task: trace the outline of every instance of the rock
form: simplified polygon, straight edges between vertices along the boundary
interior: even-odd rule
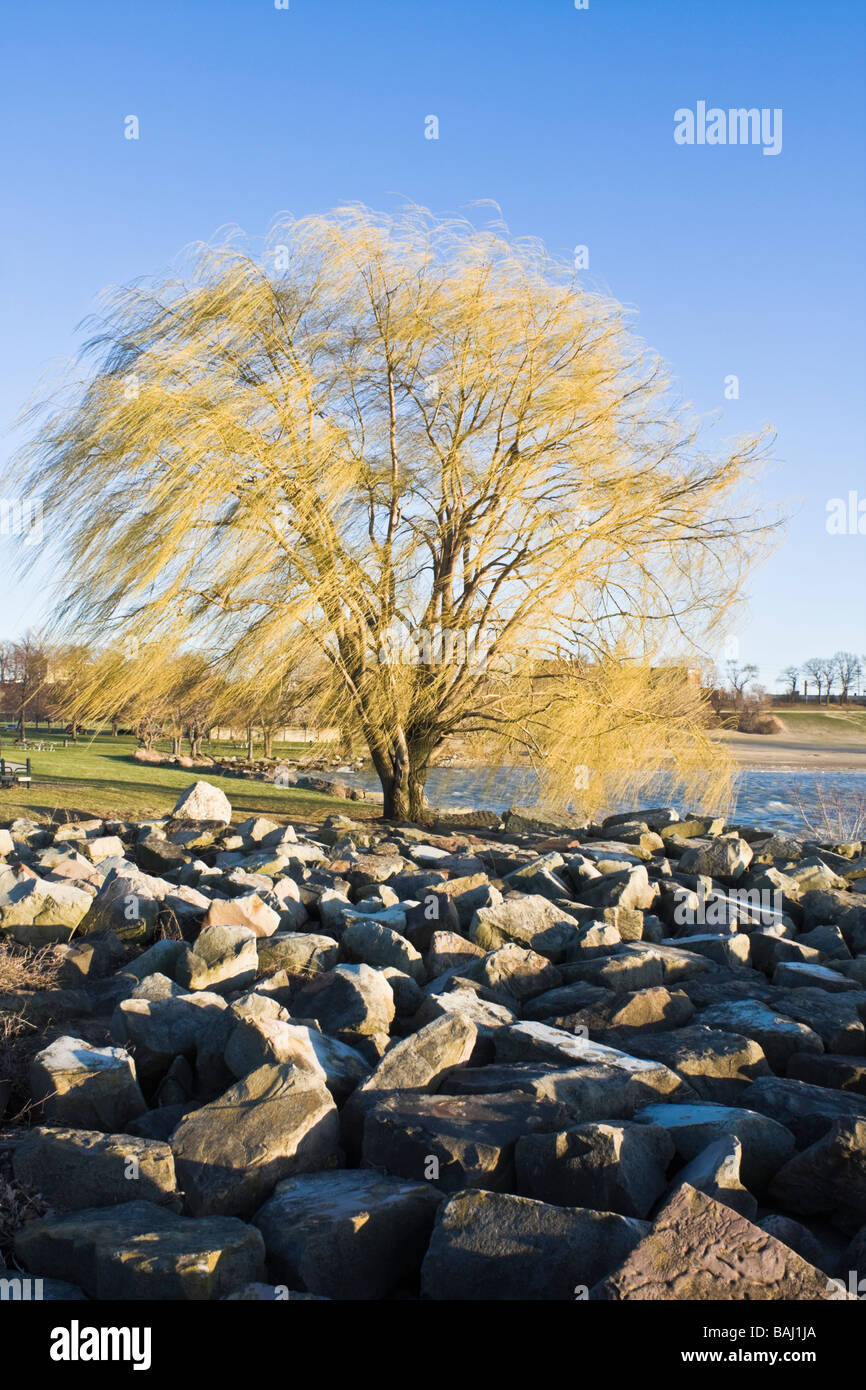
[[[105,932],[113,933],[122,941],[150,940],[154,932],[161,905],[173,886],[165,880],[151,876],[130,866],[121,870],[112,868],[80,925],[82,934]]]
[[[173,809],[172,816],[178,820],[229,825],[231,819],[231,806],[224,792],[205,781],[197,781],[180,795]]]
[[[753,856],[752,848],[736,832],[717,836],[710,844],[700,848],[686,850],[680,857],[679,866],[682,871],[708,876],[725,882],[738,880],[749,866]]]
[[[796,1053],[788,1060],[787,1073],[789,1077],[826,1088],[848,1092],[866,1097],[866,1058],[831,1055],[816,1056],[811,1053]]]
[[[665,1188],[666,1170],[675,1152],[672,1140],[664,1129],[621,1121],[616,1124],[596,1121],[579,1125],[565,1131],[525,1136],[518,1141],[515,1153],[517,1189],[520,1194],[557,1205],[617,1212],[625,1216],[644,1218]]]
[[[563,1128],[568,1114],[557,1104],[514,1093],[479,1096],[428,1095],[411,1092],[394,1092],[365,1112],[362,1150],[363,1164],[415,1181],[427,1179],[448,1193],[472,1186],[505,1191],[514,1183],[514,1150],[517,1140],[526,1133]]]
[[[473,914],[470,925],[470,935],[473,941],[487,951],[493,950],[509,941],[528,948],[555,962],[564,958],[568,947],[579,939],[578,921],[540,895],[525,894],[517,898],[503,901],[499,906],[478,908]]]
[[[716,1141],[736,1137],[742,1146],[741,1170],[743,1182],[751,1189],[762,1191],[795,1150],[794,1138],[788,1129],[767,1115],[746,1109],[712,1104],[657,1104],[647,1106],[635,1115],[636,1122],[661,1126],[667,1130],[681,1158],[690,1161]]]
[[[417,1276],[442,1195],[431,1183],[413,1183],[367,1170],[343,1170],[309,1174],[281,1181],[272,1196],[257,1213],[254,1223],[263,1234],[270,1276],[284,1284],[333,1299],[362,1300],[384,1298],[404,1280]]]
[[[866,906],[861,895],[851,892],[815,889],[804,892],[800,900],[800,906],[803,912],[803,926],[805,931],[832,921],[839,928],[848,947],[855,955],[866,950]]]
[[[147,1108],[138,1084],[133,1060],[123,1049],[111,1047],[95,1048],[80,1038],[61,1036],[36,1055],[30,1067],[30,1088],[34,1102],[41,1105],[48,1124],[122,1133],[127,1122],[141,1115]]]
[[[203,928],[218,926],[236,926],[249,928],[256,937],[271,937],[280,926],[280,914],[262,900],[256,892],[226,900],[213,900],[207,910],[202,923]]]
[[[333,970],[319,976],[304,987],[295,1000],[294,1012],[297,1017],[316,1018],[326,1032],[337,1035],[345,1032],[364,1035],[387,1034],[395,1013],[393,991],[381,973],[366,963],[339,965]]]
[[[819,1300],[827,1297],[827,1276],[732,1209],[684,1184],[658,1215],[650,1232],[615,1270],[590,1291],[590,1299],[600,1300]]]
[[[260,972],[285,970],[289,976],[307,978],[331,970],[338,962],[339,948],[336,942],[330,937],[310,932],[281,932],[260,940],[257,944],[258,963]]]
[[[20,944],[35,947],[68,940],[88,915],[93,900],[89,893],[68,882],[47,882],[41,879],[28,877],[0,894],[0,940],[4,933]]]
[[[772,1070],[784,1074],[791,1056],[796,1053],[823,1054],[823,1045],[819,1036],[803,1023],[784,1017],[758,1001],[747,1000],[740,1003],[720,1004],[703,1011],[698,1021],[701,1025],[739,1035],[754,1040],[762,1049]]]
[[[715,1140],[680,1170],[676,1177],[673,1194],[685,1185],[708,1195],[716,1201],[733,1209],[749,1220],[753,1220],[757,1214],[758,1203],[741,1181],[742,1144],[736,1136],[731,1135],[726,1138]]]
[[[562,978],[557,969],[544,956],[519,946],[515,943],[508,943],[474,961],[469,961],[463,973],[469,978],[477,980],[494,993],[504,995],[504,1002],[509,1004],[516,1000],[522,1002],[559,985]]]
[[[494,1035],[495,1054],[498,1061],[554,1063],[563,1069],[578,1066],[603,1068],[600,1075],[607,1078],[611,1072],[620,1074],[628,1083],[634,1106],[664,1097],[691,1098],[693,1094],[681,1078],[668,1067],[655,1061],[630,1055],[617,1049],[593,1042],[586,1038],[572,1035],[543,1023],[525,1022],[499,1030]]]
[[[762,1076],[743,1093],[743,1104],[776,1120],[790,1130],[801,1148],[816,1143],[837,1121],[866,1119],[866,1098],[827,1089],[798,1080]]]
[[[661,985],[630,993],[611,994],[606,992],[598,1002],[577,1010],[571,1019],[575,1025],[583,1025],[590,1033],[601,1040],[624,1045],[626,1039],[634,1035],[662,1032],[685,1025],[694,1014],[694,1007],[686,994],[681,991],[672,992]],[[616,1038],[606,1036],[615,1033]]]
[[[617,1214],[560,1207],[517,1196],[484,1191],[462,1191],[442,1205],[422,1267],[421,1282],[422,1298],[442,1300],[574,1300],[577,1291],[585,1290],[626,1258],[647,1229],[646,1224]]]
[[[201,992],[153,1000],[143,999],[128,999],[121,1002],[112,1018],[111,1026],[112,1036],[120,1042],[128,1042],[134,1047],[138,1066],[143,1078],[151,1082],[160,1078],[179,1054],[193,1059],[213,1048],[223,1051],[233,1023],[223,999],[213,992]]]
[[[866,1054],[866,1031],[855,1001],[850,997],[827,994],[823,989],[799,988],[794,990],[773,989],[771,995],[772,1007],[781,1014],[805,1024],[819,1036],[828,1051],[856,1055]]]
[[[356,1148],[360,1146],[364,1116],[374,1105],[394,1091],[434,1091],[445,1074],[467,1063],[473,1052],[477,1037],[477,1030],[472,1020],[461,1014],[446,1013],[393,1045],[369,1075],[355,1091],[343,1108],[341,1119],[344,1141]]]
[[[866,1119],[846,1119],[838,1122],[810,1147],[792,1157],[776,1176],[770,1188],[770,1197],[787,1211],[805,1215],[826,1217],[850,1234],[857,1231],[866,1219]]]
[[[624,871],[608,874],[580,883],[580,900],[597,909],[620,908],[652,911],[659,893],[657,886],[649,882],[646,866],[640,864]]]
[[[756,1223],[775,1239],[792,1249],[810,1264],[826,1271],[827,1261],[826,1253],[819,1242],[807,1228],[795,1220],[778,1213],[773,1213]]]
[[[176,979],[189,990],[202,990],[220,992],[244,987],[255,980],[259,968],[255,932],[247,926],[210,926],[202,930],[192,948],[187,947],[181,954],[176,965]]]
[[[171,1137],[178,1182],[185,1195],[185,1206],[190,1215],[250,1214],[262,1203],[282,1178],[335,1164],[339,1129],[338,1111],[330,1094],[318,1075],[290,1066],[263,1066],[232,1087],[216,1101],[184,1117]]]
[[[686,1081],[702,1099],[730,1105],[737,1104],[757,1077],[771,1074],[762,1049],[753,1041],[740,1035],[698,1025],[691,1025],[669,1033],[642,1034],[631,1040],[630,1045],[637,1054],[664,1064]]]
[[[76,1281],[90,1297],[101,1300],[207,1300],[226,1297],[231,1291],[264,1277],[264,1246],[260,1232],[238,1220],[212,1217],[193,1221],[147,1201],[132,1201],[119,1206],[94,1208],[25,1222],[15,1236],[16,1256],[32,1274]]]
[[[431,939],[425,955],[425,963],[429,977],[432,979],[455,967],[465,967],[474,960],[481,960],[485,954],[482,949],[453,931],[436,931],[431,934]]]
[[[792,962],[781,962],[776,968],[771,981],[774,985],[793,989],[815,987],[834,993],[856,991],[861,987],[855,982],[827,967],[812,963]]]
[[[137,1200],[173,1205],[177,1200],[173,1154],[169,1146],[126,1134],[109,1134],[81,1129],[32,1128],[13,1152],[13,1171],[17,1181],[39,1191],[49,1205],[63,1209],[106,1206]]]
[[[419,951],[397,931],[369,916],[349,919],[340,941],[341,949],[347,960],[381,968],[391,966],[417,980],[423,980],[426,975],[423,959]]]
[[[262,1066],[292,1064],[312,1072],[320,1078],[339,1102],[345,1100],[368,1073],[369,1068],[364,1058],[351,1047],[318,1031],[314,1026],[293,1023],[277,1017],[256,1016],[242,1003],[233,1007],[232,1012],[237,1021],[225,1047],[225,1061],[231,1072],[240,1079]]]

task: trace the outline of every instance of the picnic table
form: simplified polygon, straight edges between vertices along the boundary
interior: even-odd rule
[[[29,786],[31,782],[31,769],[29,757],[24,764],[3,758],[0,758],[0,789],[16,785],[24,785]]]

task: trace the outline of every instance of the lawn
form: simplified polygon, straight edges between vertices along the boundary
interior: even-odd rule
[[[830,706],[820,709],[816,707],[798,708],[794,706],[780,705],[774,711],[783,721],[792,735],[814,739],[825,739],[830,742],[841,741],[848,742],[859,737],[866,739],[866,708],[859,706]]]
[[[358,817],[379,815],[380,809],[373,803],[351,802],[313,792],[240,779],[211,776],[208,770],[190,770],[136,762],[132,756],[138,743],[134,737],[101,733],[62,747],[62,734],[28,728],[29,740],[57,744],[54,753],[14,747],[12,733],[3,735],[0,755],[18,762],[30,757],[33,780],[31,788],[0,789],[0,822],[23,816],[39,819],[61,809],[81,817],[114,817],[133,820],[161,816],[171,811],[182,789],[201,778],[226,791],[236,820],[260,813],[280,822],[292,820],[320,821],[335,811]],[[279,745],[275,750],[276,756],[297,756],[301,749],[310,752],[309,745]],[[214,745],[205,749],[213,757],[228,751],[228,745]],[[167,751],[168,744],[155,745],[161,751]]]

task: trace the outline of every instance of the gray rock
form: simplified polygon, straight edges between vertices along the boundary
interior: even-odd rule
[[[123,1048],[96,1048],[79,1038],[64,1036],[57,1039],[35,1056],[30,1069],[30,1087],[33,1101],[41,1105],[47,1124],[122,1133],[127,1122],[142,1114],[147,1108],[137,1081],[133,1060]]]
[[[197,781],[182,792],[173,809],[172,816],[178,820],[228,825],[231,820],[231,806],[227,797],[220,789],[205,781]]]
[[[174,1132],[171,1139],[179,1185],[184,1192],[186,1210],[192,1215],[236,1215],[252,1213],[283,1178],[335,1164],[339,1132],[338,1113],[331,1094],[317,1075],[292,1066],[263,1066],[240,1081],[216,1101],[186,1116]]]
[[[694,1159],[708,1146],[719,1140],[737,1137],[742,1147],[741,1169],[743,1182],[751,1189],[762,1191],[795,1150],[794,1138],[788,1129],[765,1114],[741,1108],[710,1104],[657,1104],[647,1106],[635,1115],[636,1122],[661,1126],[667,1130],[680,1157],[688,1161]]]
[[[556,1205],[617,1212],[625,1216],[645,1218],[665,1187],[667,1167],[674,1155],[674,1145],[664,1128],[622,1122],[588,1122],[562,1132],[524,1136],[518,1142],[514,1153],[519,1194]]]
[[[827,1297],[827,1276],[732,1209],[684,1184],[659,1213],[648,1236],[635,1247],[618,1268],[590,1291],[590,1299],[614,1301],[723,1300],[819,1300]]]
[[[280,1182],[273,1195],[258,1212],[254,1222],[264,1237],[269,1272],[275,1280],[328,1298],[366,1300],[386,1297],[401,1281],[418,1275],[442,1194],[431,1184],[409,1182],[363,1169],[309,1174]]]
[[[32,1274],[75,1281],[90,1297],[101,1300],[205,1300],[222,1298],[246,1284],[264,1278],[264,1245],[259,1231],[235,1219],[218,1217],[193,1220],[146,1201],[132,1201],[119,1206],[94,1208],[26,1222],[15,1235],[16,1256]]]
[[[168,1145],[125,1134],[109,1134],[81,1129],[32,1128],[13,1152],[13,1171],[17,1181],[39,1191],[49,1205],[61,1209],[106,1206],[137,1200],[173,1205],[177,1202],[173,1153]]]
[[[297,1017],[318,1019],[324,1031],[332,1034],[351,1033],[362,1035],[387,1034],[395,1014],[393,991],[382,973],[365,963],[339,965],[333,970],[319,976],[306,985],[296,998],[293,1011]]]
[[[462,1191],[442,1205],[423,1265],[421,1280],[422,1298],[442,1300],[573,1300],[624,1259],[648,1229],[646,1224],[617,1214],[560,1207],[517,1196],[484,1191]]]

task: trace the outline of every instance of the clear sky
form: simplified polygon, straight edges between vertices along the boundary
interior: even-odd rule
[[[734,633],[741,661],[755,661],[771,688],[782,667],[843,648],[866,652],[866,535],[826,532],[827,502],[853,492],[866,505],[866,95],[866,3],[849,0],[593,0],[585,11],[564,0],[295,0],[284,10],[268,0],[41,1],[6,8],[2,29],[3,216],[0,223],[4,364],[0,382],[0,469],[17,441],[11,422],[54,364],[77,351],[80,325],[104,286],[166,269],[185,246],[233,222],[256,236],[284,209],[299,215],[355,200],[387,210],[409,199],[446,213],[492,198],[514,234],[540,236],[558,254],[589,247],[588,280],[637,310],[636,328],[670,363],[684,396],[709,416],[720,441],[770,422],[778,432],[778,465],[763,481],[768,500],[785,499],[793,515],[785,543],[750,581],[750,613]],[[766,156],[760,146],[676,145],[673,113],[701,102],[710,107],[782,108],[782,152]],[[48,616],[49,547],[42,563],[43,584],[16,585],[11,569],[21,537],[0,534],[0,638],[14,636]],[[438,117],[439,139],[425,139],[425,117]],[[139,117],[139,140],[123,136],[129,115]],[[725,379],[739,380],[739,399],[725,399]]]

